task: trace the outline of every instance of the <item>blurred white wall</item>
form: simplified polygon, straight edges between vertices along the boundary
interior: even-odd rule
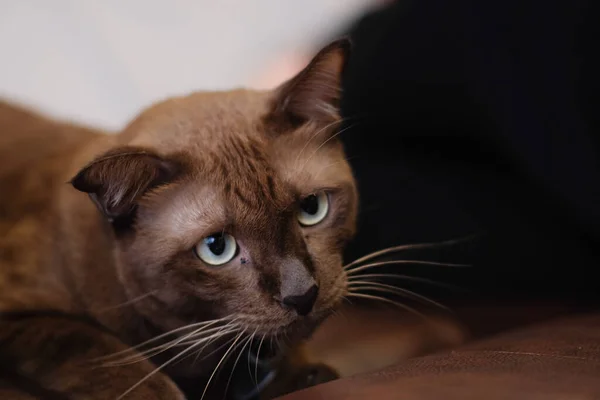
[[[36,107],[57,117],[67,118],[114,129],[120,128],[143,107],[166,96],[198,90],[220,89],[261,84],[257,79],[272,60],[284,54],[309,49],[318,41],[352,19],[369,5],[369,0],[0,0],[0,97],[13,99]]]

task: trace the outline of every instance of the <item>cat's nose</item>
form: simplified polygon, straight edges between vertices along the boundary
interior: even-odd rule
[[[319,289],[317,285],[313,284],[305,293],[298,295],[290,295],[282,298],[282,303],[286,306],[292,308],[301,316],[306,316],[311,312],[314,305],[318,296]]]
[[[280,266],[281,278],[280,294],[279,298],[281,303],[284,307],[288,307],[294,309],[299,315],[304,316],[310,313],[315,303],[318,293],[318,287],[317,283],[304,264],[297,259],[290,258],[283,261]]]

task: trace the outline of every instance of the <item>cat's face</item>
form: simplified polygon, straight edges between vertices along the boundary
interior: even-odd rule
[[[118,244],[117,256],[120,275],[130,298],[151,294],[135,304],[153,323],[166,329],[207,319],[226,318],[251,335],[305,335],[342,300],[346,289],[346,277],[342,267],[342,246],[354,235],[357,200],[355,184],[341,145],[334,135],[341,128],[337,110],[341,72],[347,56],[347,42],[337,42],[324,49],[302,73],[273,92],[236,91],[219,93],[200,93],[167,101],[151,108],[134,121],[122,135],[124,145],[102,156],[83,169],[73,180],[74,187],[88,193],[113,224]]]

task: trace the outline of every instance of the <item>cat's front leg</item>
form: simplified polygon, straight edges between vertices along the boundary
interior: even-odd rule
[[[185,397],[167,376],[159,372],[154,372],[157,367],[147,360],[129,363],[108,363],[106,357],[128,349],[116,336],[85,319],[51,312],[0,313],[0,397],[14,399],[128,399],[159,400],[184,399]],[[135,355],[132,351],[120,357],[110,359],[123,361],[125,357]]]

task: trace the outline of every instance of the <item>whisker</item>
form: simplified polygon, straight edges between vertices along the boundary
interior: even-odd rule
[[[423,314],[413,308],[398,302],[379,296],[361,293],[350,292],[345,296],[352,297],[378,301],[390,304],[423,318],[424,320],[429,321],[429,318]]]
[[[198,343],[194,344],[183,350],[173,357],[156,368],[141,379],[135,384],[118,397],[117,400],[124,398],[128,394],[138,387],[144,382],[157,373],[163,369],[174,361],[180,358],[191,351],[202,342]]]
[[[98,313],[103,313],[130,305],[142,300],[155,294],[159,291],[158,290],[154,290],[149,292],[128,300],[122,303],[115,305],[102,308],[101,308],[95,311]]]
[[[289,344],[291,341],[290,342],[289,332],[285,331],[284,332],[283,334],[284,338],[284,342],[289,349]]]
[[[274,344],[274,335],[271,335],[269,338],[269,349],[271,349],[272,351]]]
[[[258,328],[256,328],[252,335],[252,338],[250,343],[250,347],[248,348],[247,357],[247,363],[248,375],[251,379],[252,376],[251,365],[251,358],[250,358],[252,350],[252,344],[256,335],[258,331]]]
[[[361,265],[355,268],[347,269],[347,274],[351,275],[364,270],[376,267],[391,265],[399,265],[403,264],[416,265],[439,266],[446,267],[455,268],[471,267],[467,264],[463,264],[445,263],[432,261],[412,260],[393,260],[391,261],[384,261]]]
[[[166,337],[182,331],[196,328],[209,326],[222,321],[229,319],[231,317],[226,317],[224,318],[191,324],[171,330],[134,346],[132,346],[127,349],[94,359],[99,361],[112,358],[117,356],[131,352],[134,352],[143,347],[149,344],[157,341]]]
[[[199,358],[204,350],[211,342],[207,342],[203,347],[196,352],[195,353],[195,357],[192,365],[195,365],[196,362],[201,362],[205,360],[212,355],[219,352],[221,350],[225,347],[229,345],[235,338],[235,336],[233,336],[215,349],[201,358]]]
[[[254,376],[255,385],[258,386],[258,364],[260,357],[260,353],[263,342],[265,338],[266,334],[263,334],[261,340],[260,340],[256,356],[255,359],[256,357]]]
[[[185,334],[184,336],[175,338],[172,340],[142,351],[141,348],[146,346],[153,342],[155,342],[178,331],[181,331],[185,329],[190,329],[196,324],[188,325],[185,327],[179,328],[158,336],[147,341],[115,353],[100,357],[94,360],[96,362],[103,362],[123,356],[125,356],[124,360],[137,357],[149,353],[158,349],[168,348],[172,347],[185,340],[191,337],[205,333],[211,333],[215,331],[215,329],[221,329],[221,327],[206,329],[209,327],[217,323],[223,321],[218,320],[214,320],[207,324],[201,323],[201,326],[190,333]],[[232,320],[223,327],[230,327],[234,325],[235,320]],[[126,355],[130,353],[134,353],[128,356]]]
[[[310,160],[316,155],[319,150],[327,144],[327,143],[343,133],[344,132],[356,126],[359,123],[354,123],[340,130],[333,135],[331,136],[317,147],[313,152],[307,159],[301,169],[301,171],[303,171]]]
[[[129,365],[149,359],[171,348],[180,346],[200,344],[208,340],[209,341],[215,340],[229,333],[237,331],[236,327],[231,327],[228,331],[219,330],[210,336],[199,339],[191,340],[184,342],[183,341],[188,338],[191,334],[166,347],[161,346],[155,350],[159,350],[150,354],[151,349],[149,352],[138,355],[131,356],[125,359],[108,362],[102,365],[106,367]]]
[[[279,353],[283,353],[284,348],[283,347],[280,340],[281,339],[279,335],[279,331],[278,329],[274,335],[274,337],[275,343],[277,347],[277,352]]]
[[[308,139],[303,147],[298,154],[294,162],[294,166],[297,166],[300,157],[306,149],[312,140],[314,140],[318,135],[327,130],[333,126],[337,124],[341,125],[347,122],[365,117],[366,116],[355,115],[353,116],[347,116],[338,120],[332,122],[320,129],[315,133]]]
[[[167,343],[166,350],[171,347],[176,346],[183,345],[183,340],[189,339],[189,341],[184,343],[194,343],[199,340],[198,337],[204,335],[208,333],[214,333],[207,338],[212,338],[216,339],[230,332],[238,329],[236,324],[233,321],[223,326],[207,329],[209,330],[197,330],[185,336],[178,340]],[[164,347],[165,345],[156,347],[159,348]],[[174,343],[170,346],[169,343]],[[205,339],[201,337],[200,340]],[[209,341],[207,344],[211,342]]]
[[[324,166],[314,174],[314,177],[315,181],[318,180],[318,179],[323,172],[324,171],[329,168],[335,165],[350,161],[350,160],[354,158],[355,157],[347,157],[342,160],[339,160],[335,162],[333,162]]]
[[[205,355],[199,360],[199,358],[203,351],[210,345],[215,341],[221,337],[227,335],[233,331],[224,331],[221,336],[217,337],[214,338],[214,339],[207,342],[205,344],[202,348],[197,351],[194,359],[192,365],[193,366],[199,361],[203,361],[209,357],[216,352],[220,350],[232,340],[234,339],[232,338],[231,340],[227,341],[216,349],[209,353]]]
[[[254,336],[254,334],[248,338],[244,343],[239,352],[238,356],[237,356],[231,369],[231,371],[225,387],[224,395],[223,396],[223,400],[226,398],[229,386],[237,365],[246,347],[250,343],[251,343],[252,339]]]
[[[203,400],[205,396],[209,386],[216,372],[232,350],[238,341],[243,335],[246,331],[242,331],[235,339],[228,349],[217,364],[210,376],[209,379],[206,384],[201,397],[200,400]]]
[[[298,153],[294,163],[295,167],[296,166],[302,153],[303,153],[311,142],[321,133],[325,131],[331,127],[337,124],[341,124],[346,120],[340,119],[328,124],[324,127],[320,129],[309,138],[306,142],[302,149]]]
[[[464,237],[447,241],[424,243],[410,244],[395,246],[380,250],[366,255],[346,265],[345,268],[347,268],[378,257],[392,253],[401,252],[401,251],[410,250],[433,248],[448,246],[460,243],[469,240],[478,235],[472,235]]]
[[[463,288],[453,285],[444,283],[426,278],[412,276],[399,274],[387,273],[375,273],[373,274],[365,274],[353,275],[348,277],[348,282],[352,282],[357,279],[374,278],[388,278],[405,280],[425,283],[445,288],[452,290],[462,291]]]
[[[178,343],[171,346],[169,348],[181,347],[185,346],[206,343],[198,352],[202,352],[206,346],[218,339],[230,333],[233,333],[239,330],[233,328],[227,331],[220,331],[208,337],[200,339],[190,340],[183,342]],[[104,367],[110,367],[128,365],[134,364],[142,361],[150,359],[155,356],[168,350],[169,349],[162,349],[151,354],[143,355],[139,357],[132,357],[119,361],[113,361],[103,364]]]
[[[378,291],[386,293],[394,294],[420,301],[425,304],[429,304],[444,310],[450,313],[453,313],[449,308],[427,297],[406,289],[393,286],[377,282],[361,281],[356,281],[348,285],[350,290],[354,289],[358,290],[362,289]]]

